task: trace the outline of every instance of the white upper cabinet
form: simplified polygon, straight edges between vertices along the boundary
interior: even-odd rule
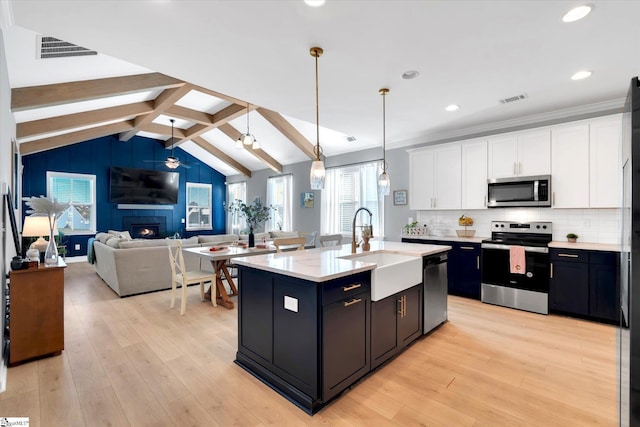
[[[590,153],[590,207],[599,208],[616,208],[621,206],[622,188],[621,143],[622,114],[599,119],[590,120],[590,137],[589,141]]]
[[[589,206],[589,125],[586,121],[554,127],[551,132],[552,136],[552,208],[584,208]]]
[[[488,143],[488,178],[499,178],[521,176],[546,175],[550,173],[550,130],[546,128],[541,130],[534,130],[507,134],[489,138]]]
[[[487,194],[487,140],[472,140],[461,143],[462,164],[462,180],[461,209],[481,209],[486,208]]]
[[[448,144],[430,148],[410,151],[410,174],[409,207],[412,210],[445,209],[459,209],[461,205],[461,153],[460,144]]]

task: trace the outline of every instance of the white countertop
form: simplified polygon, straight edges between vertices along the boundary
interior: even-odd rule
[[[457,242],[480,243],[489,237],[469,237],[447,236],[423,235],[416,236],[406,235],[402,235],[401,238],[414,239],[432,241],[446,241]]]
[[[606,251],[621,252],[621,246],[617,244],[607,244],[595,243],[581,242],[571,243],[567,241],[552,241],[549,245],[550,248],[575,249],[578,250],[587,250]]]
[[[323,282],[377,268],[375,263],[360,261],[356,258],[352,259],[343,259],[338,257],[351,255],[351,243],[343,245],[305,250],[235,258],[233,263],[315,282]],[[440,253],[451,249],[451,246],[381,241],[370,241],[371,249],[369,253],[383,250],[388,252],[419,257]],[[357,253],[362,253],[361,248],[357,248]]]

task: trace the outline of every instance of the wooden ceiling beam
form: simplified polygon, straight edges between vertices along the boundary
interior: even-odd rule
[[[89,126],[102,123],[119,120],[123,120],[133,116],[148,114],[153,111],[153,105],[151,101],[146,101],[101,109],[43,119],[20,123],[17,124],[16,131],[18,140],[39,135],[67,130],[84,126]]]
[[[237,161],[208,142],[203,138],[198,136],[193,138],[192,141],[197,145],[217,158],[240,173],[248,177],[251,177],[251,171],[246,167]]]
[[[245,105],[246,107],[247,102],[218,92],[196,85],[192,85],[193,90],[215,97],[221,99],[225,100],[233,104]]]
[[[262,108],[257,108],[258,113],[287,138],[298,148],[312,160],[316,160],[316,156],[314,152],[314,145],[308,140],[281,115],[276,112]]]
[[[142,116],[138,116],[134,121],[134,127],[126,132],[124,132],[118,137],[122,141],[127,141],[131,138],[144,126],[150,123],[160,115],[165,113],[167,110],[192,89],[191,85],[187,84],[180,86],[164,90],[154,101],[154,110],[152,113]]]
[[[14,112],[57,105],[115,96],[161,88],[173,88],[185,85],[183,81],[158,73],[150,73],[136,75],[62,83],[46,85],[15,88],[11,90],[11,108]]]
[[[164,125],[152,122],[144,125],[137,130],[140,131],[166,136],[170,139],[171,135],[171,126]],[[174,127],[174,139],[184,138],[186,132],[182,129]],[[166,141],[169,142],[169,140]]]
[[[208,125],[199,124],[199,123],[186,130],[184,139],[174,141],[175,147],[190,139],[194,138],[221,126],[221,125],[226,124],[230,121],[247,113],[247,107],[241,105],[233,104],[213,114],[212,117],[212,123]],[[171,148],[171,141],[167,141],[165,144],[165,148]],[[249,106],[249,112],[257,108],[257,106]]]
[[[121,122],[64,134],[23,143],[19,144],[19,150],[22,155],[26,155],[48,150],[74,144],[109,135],[117,134],[133,127],[132,121]]]
[[[280,173],[282,172],[282,165],[275,160],[271,156],[261,149],[254,149],[250,146],[245,146],[242,147],[247,150],[273,170]],[[230,138],[234,142],[240,137],[241,132],[234,128],[234,127],[227,123],[220,126],[217,128]]]
[[[213,116],[207,113],[175,105],[174,105],[166,110],[166,114],[170,116],[182,119],[188,121],[205,125],[211,125],[213,122]]]

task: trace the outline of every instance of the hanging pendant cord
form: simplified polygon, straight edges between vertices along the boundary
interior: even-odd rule
[[[174,157],[174,119],[170,119],[172,132],[171,133],[171,157]]]
[[[320,160],[320,155],[319,132],[319,91],[318,86],[319,88],[318,81],[318,56],[316,53],[315,58],[315,77],[316,85],[315,89],[316,93],[315,92],[316,98],[316,123],[317,133],[316,155],[317,156],[316,160]]]
[[[383,98],[383,172],[386,172],[386,92],[382,92]]]

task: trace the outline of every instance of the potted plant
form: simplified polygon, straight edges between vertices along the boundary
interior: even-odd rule
[[[273,208],[270,206],[263,205],[260,199],[256,197],[252,204],[247,204],[240,200],[235,200],[224,208],[229,212],[242,214],[245,217],[249,231],[249,247],[255,247],[254,231],[266,221],[270,218],[270,212]]]
[[[575,243],[577,240],[579,236],[577,234],[573,233],[568,233],[566,236],[568,240],[568,242]]]

